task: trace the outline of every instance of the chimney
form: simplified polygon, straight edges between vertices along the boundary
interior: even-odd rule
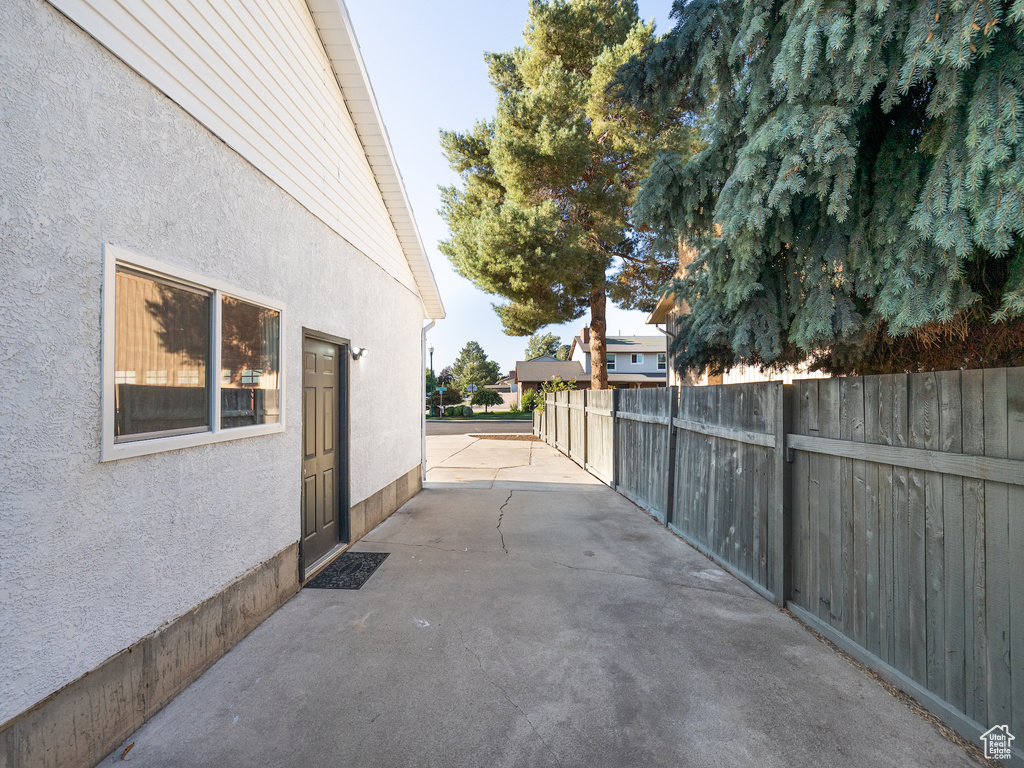
[[[584,344],[589,344],[590,338],[590,330],[588,326],[584,326],[581,331],[581,339]]]

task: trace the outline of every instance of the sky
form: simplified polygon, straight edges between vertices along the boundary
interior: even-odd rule
[[[501,298],[484,293],[453,271],[436,244],[448,238],[448,228],[437,212],[440,206],[439,185],[456,185],[460,179],[448,166],[440,147],[438,130],[467,130],[477,121],[493,117],[497,98],[488,78],[482,54],[486,51],[508,51],[520,44],[527,17],[528,0],[347,0],[347,6],[370,78],[447,314],[428,334],[428,342],[433,345],[435,371],[453,363],[462,347],[470,340],[477,341],[503,371],[510,371],[522,359],[528,337],[508,337],[492,307]],[[644,323],[645,313],[621,310],[608,303],[607,324],[609,335],[659,335],[657,329]],[[641,18],[656,21],[659,33],[670,30],[669,13],[673,0],[638,0]],[[573,322],[540,330],[559,335],[567,345],[590,319],[585,315]]]

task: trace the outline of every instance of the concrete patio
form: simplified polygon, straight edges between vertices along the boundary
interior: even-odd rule
[[[392,553],[360,591],[303,590],[104,761],[103,765],[172,766],[577,766],[619,768],[626,766],[971,766],[973,760],[902,703],[788,617],[544,443],[451,435],[428,438],[429,472],[425,489],[354,548]]]

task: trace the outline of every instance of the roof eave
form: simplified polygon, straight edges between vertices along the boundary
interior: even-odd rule
[[[435,278],[424,248],[420,234],[380,111],[364,64],[351,20],[343,0],[306,0],[334,74],[356,128],[357,133],[414,278],[423,306],[425,318],[444,319],[445,312]]]
[[[667,319],[667,315],[674,305],[674,301],[664,294],[660,296],[655,307],[646,319],[646,324],[664,324]]]

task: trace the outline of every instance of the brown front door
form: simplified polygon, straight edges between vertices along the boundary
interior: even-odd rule
[[[303,398],[302,521],[301,560],[304,576],[317,561],[336,547],[346,533],[342,516],[344,493],[345,452],[341,441],[348,430],[342,430],[344,414],[343,405],[347,400],[343,391],[346,375],[347,347],[305,336],[303,346]]]

